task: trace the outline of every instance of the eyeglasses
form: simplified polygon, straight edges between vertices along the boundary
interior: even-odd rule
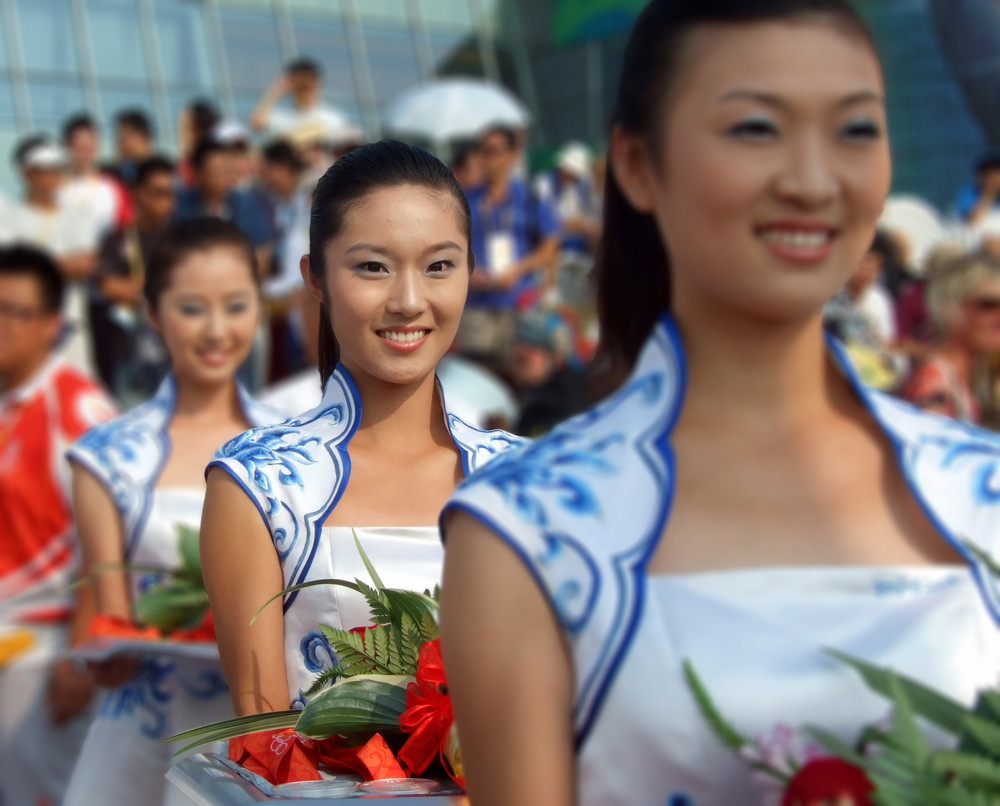
[[[1000,297],[979,297],[967,300],[967,303],[974,311],[982,313],[991,313],[1000,311]]]
[[[18,305],[17,304],[0,300],[0,321],[5,320],[10,320],[24,323],[36,318],[42,317],[46,313],[44,309],[38,307]]]

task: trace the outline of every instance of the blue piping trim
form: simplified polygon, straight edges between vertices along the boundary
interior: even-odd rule
[[[635,592],[632,616],[626,615],[628,626],[611,663],[606,672],[577,733],[575,744],[577,751],[583,746],[589,734],[635,636],[646,602],[646,569],[659,544],[673,506],[676,486],[676,457],[670,445],[670,436],[674,430],[681,414],[686,396],[688,383],[688,367],[680,334],[671,316],[665,313],[659,320],[664,329],[669,351],[677,360],[678,389],[671,402],[672,408],[667,417],[662,431],[652,441],[653,446],[660,450],[668,474],[659,512],[651,532],[639,545],[646,544],[646,550],[641,553],[631,571],[634,578]]]
[[[845,353],[842,344],[831,335],[827,333],[827,343],[839,367],[873,419],[892,444],[897,464],[911,494],[926,517],[945,540],[968,564],[981,596],[995,622],[1000,626],[1000,613],[990,604],[991,598],[986,592],[979,563],[963,544],[955,537],[936,513],[925,498],[910,474],[903,459],[905,447],[902,441],[892,428],[883,420],[872,398],[872,394],[859,379],[849,358]]]

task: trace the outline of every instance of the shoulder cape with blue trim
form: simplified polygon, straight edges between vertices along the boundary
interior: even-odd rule
[[[665,315],[652,332],[628,381],[604,403],[555,428],[550,434],[519,452],[499,459],[459,487],[442,514],[442,534],[447,512],[467,511],[502,537],[521,557],[542,590],[569,639],[575,663],[575,728],[578,743],[584,740],[628,646],[640,614],[646,566],[666,525],[675,479],[671,435],[685,397],[686,371],[683,349],[674,323]],[[894,446],[903,473],[916,498],[941,534],[968,562],[990,612],[1000,623],[1000,588],[986,566],[963,541],[992,557],[1000,557],[1000,436],[932,414],[861,385],[842,346],[831,339],[831,353]]]
[[[349,443],[361,421],[361,399],[352,378],[341,364],[328,380],[320,405],[300,416],[277,424],[250,430],[230,441],[219,450],[209,467],[218,466],[230,474],[242,487],[257,507],[273,539],[288,587],[305,581],[319,545],[322,527],[342,495],[350,475]],[[468,424],[449,411],[443,394],[447,426],[460,452],[464,471],[468,475],[496,456],[523,442],[522,438],[500,431],[485,431]],[[298,596],[296,591],[285,598],[284,607],[286,612]]]
[[[90,471],[108,491],[123,521],[125,537],[125,557],[130,558],[149,515],[153,490],[169,456],[170,446],[167,430],[176,408],[177,391],[175,378],[171,373],[162,383],[152,399],[119,417],[91,428],[67,451],[67,458]],[[251,424],[256,426],[281,419],[284,415],[276,410],[256,402],[241,385],[237,384],[239,400],[244,415]]]

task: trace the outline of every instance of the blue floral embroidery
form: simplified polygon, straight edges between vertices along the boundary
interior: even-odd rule
[[[975,490],[979,503],[990,504],[1000,503],[1000,444],[985,440],[979,435],[976,439],[952,444],[951,440],[935,440],[949,446],[942,460],[942,467],[949,468],[969,459],[980,466],[975,473]]]
[[[136,715],[141,719],[140,730],[147,737],[156,740],[163,738],[167,727],[167,714],[166,707],[173,695],[168,691],[166,683],[175,668],[174,664],[162,660],[144,659],[141,663],[135,677],[123,685],[110,691],[101,708],[101,715],[114,719]]]
[[[311,672],[317,673],[335,665],[335,654],[326,637],[320,631],[313,631],[304,636],[300,643],[300,649],[306,668]],[[319,655],[322,651],[326,656],[325,660]]]
[[[304,486],[302,477],[296,464],[309,465],[315,462],[307,447],[319,443],[319,436],[300,436],[297,442],[285,441],[286,436],[299,434],[297,428],[288,425],[266,427],[247,431],[231,440],[220,450],[219,455],[241,463],[246,469],[250,481],[263,495],[268,503],[269,517],[274,518],[280,511],[281,505],[271,483],[272,476],[282,485]]]
[[[195,700],[207,701],[228,693],[229,688],[224,676],[219,670],[207,669],[199,672],[190,678],[182,677],[179,682],[183,690]]]

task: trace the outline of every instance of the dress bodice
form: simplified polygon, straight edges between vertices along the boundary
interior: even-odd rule
[[[682,672],[682,661],[690,660],[721,713],[746,737],[760,738],[793,752],[794,743],[780,740],[780,724],[798,730],[810,724],[822,727],[853,744],[862,725],[883,719],[890,712],[887,701],[870,692],[856,673],[823,651],[831,647],[913,676],[965,703],[971,703],[978,689],[996,684],[1000,671],[1000,636],[966,567],[923,567],[774,568],[648,577],[642,616],[626,658],[612,684],[599,717],[579,753],[581,804],[684,804],[706,806],[762,802],[764,793],[752,782],[749,765],[720,743],[695,705]]]
[[[149,515],[142,532],[137,538],[131,562],[137,564],[148,564],[174,568],[180,565],[178,526],[183,526],[199,530],[206,489],[199,487],[164,487],[153,490]],[[132,576],[133,597],[140,593],[157,580],[158,575],[150,573],[139,573]]]
[[[385,587],[419,591],[433,590],[440,580],[444,553],[437,527],[323,527],[314,561],[309,574],[310,579],[333,578],[372,584],[354,541],[355,533]],[[333,652],[320,630],[320,623],[344,630],[373,624],[367,604],[360,594],[339,586],[319,586],[301,590],[301,595],[286,613],[284,643],[290,702],[300,702],[317,675],[333,661]],[[284,566],[285,586],[290,584],[291,569]]]

